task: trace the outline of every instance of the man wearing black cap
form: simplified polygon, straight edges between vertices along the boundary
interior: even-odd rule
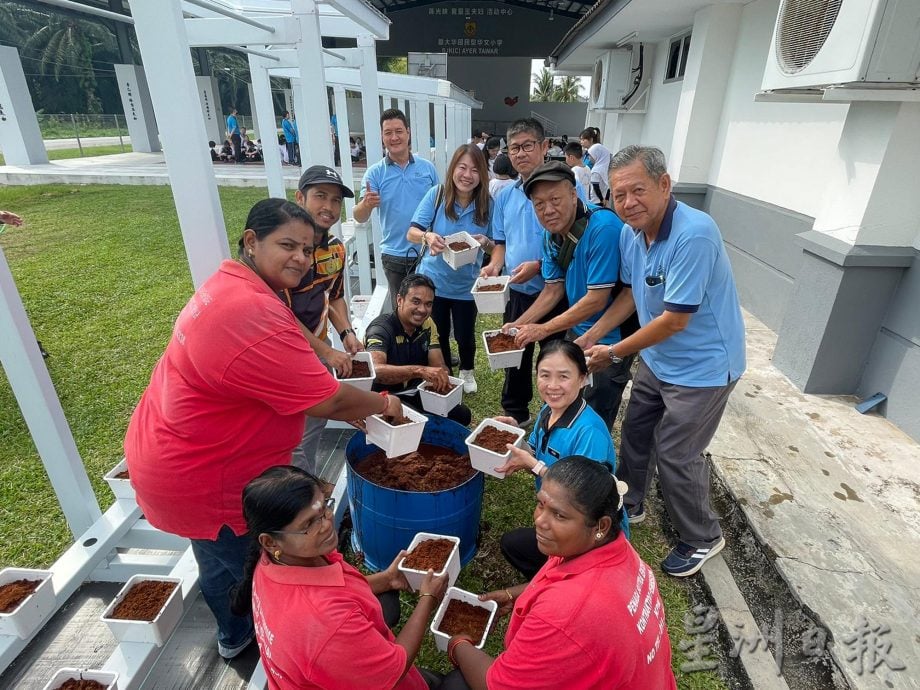
[[[354,194],[334,169],[320,164],[307,169],[300,178],[295,198],[298,204],[312,215],[315,223],[313,268],[304,277],[298,287],[283,296],[300,322],[305,335],[319,358],[345,378],[351,373],[351,355],[364,348],[350,323],[349,310],[344,297],[344,272],[346,253],[341,241],[330,234],[331,227],[340,220],[343,198],[354,198]],[[303,439],[293,454],[293,464],[315,474],[316,468],[316,456],[319,440],[327,420],[308,416]],[[333,349],[327,333],[329,321],[339,334],[346,352]]]
[[[530,307],[514,322],[505,324],[504,329],[517,328],[516,343],[520,347],[542,340],[555,333],[564,332],[572,340],[584,335],[604,313],[613,300],[620,265],[619,238],[624,225],[613,212],[607,209],[585,204],[578,198],[573,170],[562,162],[549,162],[538,167],[525,182],[523,190],[533,205],[537,218],[544,229],[541,270],[545,288]],[[594,384],[586,389],[584,398],[612,429],[628,377],[631,359],[594,375]],[[568,301],[568,309],[543,323],[539,323],[565,297]],[[619,327],[604,336],[603,343],[612,344],[621,340]]]

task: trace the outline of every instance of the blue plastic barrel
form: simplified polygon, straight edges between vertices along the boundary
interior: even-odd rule
[[[348,496],[353,527],[351,539],[353,550],[364,553],[364,563],[370,570],[386,570],[400,550],[408,547],[417,532],[426,532],[454,536],[460,539],[461,564],[466,565],[476,554],[484,486],[483,474],[478,471],[464,483],[451,489],[435,492],[411,492],[379,486],[359,475],[353,468],[379,447],[367,443],[363,433],[356,433],[346,446]],[[468,452],[465,441],[470,429],[446,418],[431,414],[424,429],[421,442],[451,449],[463,456]]]

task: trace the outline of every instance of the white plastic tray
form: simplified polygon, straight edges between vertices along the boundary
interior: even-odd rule
[[[115,476],[127,470],[126,460],[124,458],[103,476],[104,479],[117,499],[126,499],[135,500],[135,492],[130,482],[130,479],[120,478]]]
[[[182,616],[183,604],[181,591],[182,579],[171,577],[140,574],[131,577],[103,613],[101,619],[110,629],[118,642],[139,642],[163,646],[177,625]],[[152,621],[143,621],[114,619],[110,617],[116,606],[122,601],[129,590],[136,584],[143,581],[159,581],[176,583],[176,587],[170,595],[157,615]]]
[[[492,627],[498,607],[497,601],[480,601],[477,595],[455,587],[450,587],[447,592],[431,624],[430,629],[435,639],[436,646],[440,651],[445,652],[451,636],[438,630],[450,600],[457,599],[473,605],[488,609],[491,613],[482,637],[476,647],[482,649]]]
[[[445,261],[455,270],[465,265],[472,263],[477,259],[480,247],[479,242],[473,238],[471,234],[465,231],[461,231],[444,237],[446,247],[442,254]],[[463,251],[457,251],[450,249],[449,244],[458,241],[463,241],[471,245],[471,248]]]
[[[508,368],[516,368],[520,366],[522,359],[524,349],[517,349],[495,354],[489,352],[487,337],[500,332],[500,330],[487,330],[482,333],[484,348],[492,371]],[[517,329],[513,329],[509,332],[514,335]]]
[[[95,681],[101,684],[108,690],[117,690],[118,684],[117,685],[118,673],[91,669],[63,668],[58,670],[48,683],[44,686],[44,690],[56,690],[68,680],[72,679],[77,680],[88,680]]]
[[[383,450],[388,458],[396,457],[413,452],[418,449],[425,424],[428,422],[426,416],[405,405],[402,405],[402,414],[412,420],[412,423],[395,426],[391,425],[384,421],[381,415],[372,415],[366,419],[366,438],[368,442],[377,446]]]
[[[51,579],[52,575],[51,571],[34,569],[12,568],[6,568],[0,571],[0,585],[8,584],[17,580],[25,579],[30,581],[42,580],[36,589],[11,612],[7,613],[0,613],[0,635],[16,636],[22,639],[28,639],[33,632],[38,629],[43,621],[54,610],[56,598]]]
[[[509,289],[510,276],[499,276],[486,278],[482,277],[478,278],[471,289],[471,293],[477,306],[478,313],[492,313],[503,314],[510,298],[510,287]],[[501,291],[478,292],[480,286],[496,285],[496,284],[504,286]]]
[[[449,412],[455,407],[461,403],[463,394],[463,383],[461,379],[452,376],[448,379],[456,387],[446,395],[439,394],[433,391],[428,390],[428,382],[424,381],[418,385],[418,389],[422,406],[427,412],[446,417]]]
[[[503,431],[508,431],[517,434],[517,440],[513,443],[518,447],[526,433],[523,429],[503,423],[491,418],[485,418],[466,439],[466,444],[469,450],[471,464],[473,468],[500,479],[506,478],[503,473],[496,472],[495,468],[505,465],[510,456],[510,451],[500,454],[472,444],[474,440],[484,428],[491,426]]]
[[[370,352],[361,351],[351,356],[351,360],[365,362],[369,365],[370,375],[367,377],[342,379],[334,369],[333,374],[336,380],[362,390],[367,391],[371,391],[376,375],[375,369]]]
[[[444,567],[434,574],[442,577],[447,571],[448,575],[448,586],[453,586],[460,572],[460,556],[459,552],[460,542],[459,537],[422,532],[418,532],[415,536],[407,549],[410,553],[422,542],[434,539],[446,539],[454,542],[454,547]],[[398,570],[404,574],[412,591],[418,591],[427,573],[423,571],[408,568],[403,566],[404,558],[398,565]]]

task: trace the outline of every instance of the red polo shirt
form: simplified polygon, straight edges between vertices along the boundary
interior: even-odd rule
[[[409,690],[427,690],[427,684],[414,666],[399,683],[407,658],[405,649],[396,643],[394,635],[385,624],[381,607],[363,575],[343,560],[338,552],[334,551],[326,557],[329,565],[322,567],[283,566],[272,563],[264,553],[253,576],[253,616],[257,638],[270,690],[308,689],[347,690],[362,688]]]
[[[215,539],[223,523],[242,535],[246,530],[242,514],[241,493],[247,483],[269,466],[290,463],[291,453],[303,434],[305,410],[332,396],[339,386],[311,350],[290,310],[252,270],[239,262],[223,261],[218,271],[199,288],[178,316],[170,342],[154,369],[148,386],[132,416],[125,439],[125,451],[130,477],[138,502],[149,522],[162,530],[193,539]]]
[[[568,690],[634,689],[676,690],[676,684],[671,668],[671,651],[663,607],[652,571],[639,557],[622,533],[614,542],[567,561],[559,557],[550,557],[515,603],[505,640],[506,651],[498,656],[487,672],[488,690],[553,690],[564,687]]]

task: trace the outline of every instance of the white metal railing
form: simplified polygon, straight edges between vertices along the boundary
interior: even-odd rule
[[[548,136],[556,136],[560,128],[559,124],[553,120],[545,116],[531,110],[530,116],[538,121],[543,126],[545,135]]]

